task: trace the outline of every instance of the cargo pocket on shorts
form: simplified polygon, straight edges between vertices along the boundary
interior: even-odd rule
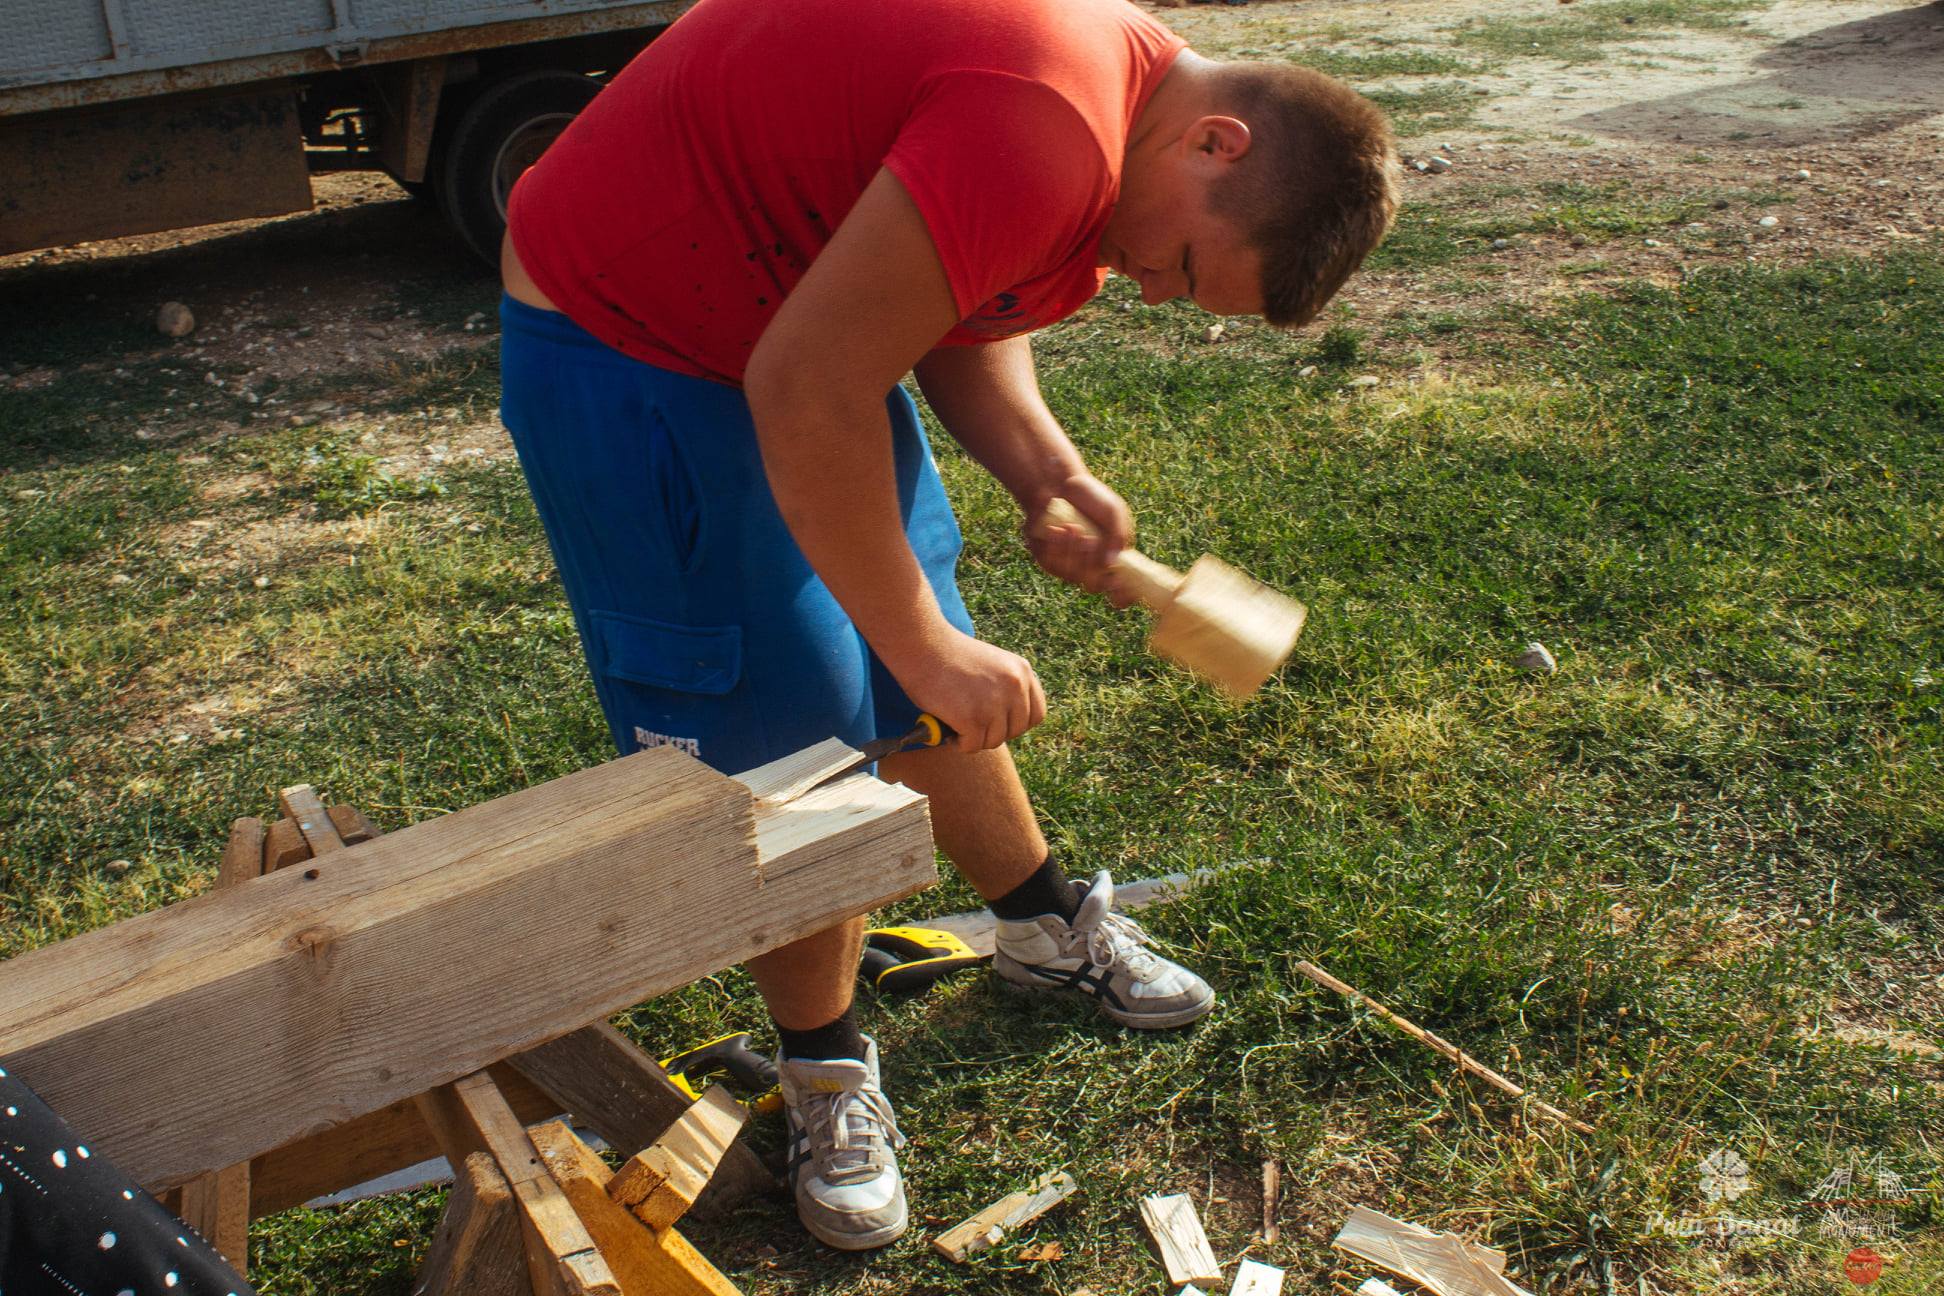
[[[619,749],[624,753],[669,745],[712,764],[736,759],[736,734],[742,726],[749,701],[737,693],[742,674],[742,632],[739,626],[704,627],[684,626],[610,612],[592,611],[589,616],[599,695]]]
[[[638,685],[685,693],[720,696],[733,690],[740,678],[742,666],[742,629],[738,626],[708,627],[683,626],[617,613],[594,611],[589,616],[599,638],[600,668],[606,676]]]

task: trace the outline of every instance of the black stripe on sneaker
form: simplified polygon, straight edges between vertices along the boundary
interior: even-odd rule
[[[1115,1008],[1125,1011],[1127,1006],[1112,987],[1112,971],[1097,968],[1091,964],[1083,964],[1071,969],[1060,969],[1041,965],[1019,964],[1022,968],[1043,978],[1058,988],[1074,989],[1105,1000]]]

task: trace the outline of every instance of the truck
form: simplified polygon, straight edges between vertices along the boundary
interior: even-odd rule
[[[335,170],[378,170],[435,204],[468,249],[496,264],[510,187],[604,83],[685,9],[687,0],[0,0],[0,254],[305,210],[313,205],[312,176]]]

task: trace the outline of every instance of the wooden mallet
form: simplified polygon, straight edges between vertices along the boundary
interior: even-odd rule
[[[1155,613],[1150,650],[1202,675],[1236,699],[1245,699],[1257,691],[1291,653],[1308,615],[1304,605],[1271,589],[1212,555],[1201,556],[1185,575],[1132,549],[1123,549],[1109,566],[1118,587]],[[1050,501],[1037,526],[1042,539],[1055,527],[1072,527],[1094,539],[1099,531],[1063,498]]]

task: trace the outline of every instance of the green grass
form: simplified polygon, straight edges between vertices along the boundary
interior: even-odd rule
[[[1625,181],[1595,182],[1546,181],[1531,189],[1477,184],[1420,202],[1406,203],[1400,210],[1395,230],[1367,262],[1373,267],[1426,268],[1447,265],[1486,252],[1493,240],[1535,234],[1558,236],[1590,243],[1655,234],[1692,222],[1714,219],[1721,210],[1771,206],[1787,200],[1786,195],[1767,190],[1705,190],[1685,192],[1644,192]]]
[[[1747,25],[1746,15],[1767,8],[1767,0],[1606,0],[1602,3],[1581,3],[1540,17],[1469,18],[1451,29],[1453,41],[1468,51],[1501,57],[1542,58],[1573,64],[1597,61],[1607,56],[1612,45],[1656,38],[1671,31],[1712,31],[1739,30]]]
[[[1939,1065],[1836,1037],[1839,1019],[1938,1036],[1939,891],[1944,825],[1944,399],[1936,384],[1944,269],[1930,249],[1886,261],[1696,273],[1678,290],[1635,288],[1509,322],[1502,367],[1463,384],[1343,391],[1366,342],[1356,327],[1198,348],[1191,311],[1134,308],[1118,290],[1046,339],[1048,397],[1101,472],[1131,498],[1149,551],[1178,564],[1209,548],[1308,601],[1312,620],[1292,665],[1249,708],[1234,709],[1143,651],[1141,625],[1032,572],[998,488],[945,445],[939,455],[968,535],[962,580],[986,636],[1032,655],[1054,705],[1017,754],[1050,832],[1076,864],[1127,878],[1238,859],[1259,861],[1150,916],[1150,928],[1221,990],[1218,1015],[1190,1033],[1134,1038],[1071,1004],[1016,1000],[974,976],[913,1001],[865,1003],[900,1111],[916,1213],[956,1220],[1045,1168],[1071,1168],[1085,1191],[1030,1234],[1066,1246],[1058,1265],[1023,1262],[1013,1244],[953,1268],[912,1237],[875,1259],[838,1258],[802,1240],[783,1201],[759,1202],[693,1235],[750,1293],[1161,1291],[1133,1206],[1142,1191],[1192,1191],[1224,1257],[1249,1243],[1261,1159],[1284,1162],[1284,1241],[1251,1253],[1291,1269],[1292,1292],[1355,1288],[1326,1241],[1353,1201],[1491,1241],[1534,1292],[1830,1293],[1847,1246],[1817,1234],[1806,1196],[1845,1159],[1879,1157],[1915,1190],[1910,1204],[1871,1211],[1873,1243],[1897,1260],[1871,1292],[1915,1296],[1942,1283]],[[337,431],[303,427],[207,440],[157,377],[88,398],[81,386],[0,392],[10,445],[0,512],[0,718],[17,750],[0,774],[0,954],[12,954],[208,886],[228,821],[300,779],[394,827],[601,760],[606,741],[533,512],[510,464],[446,471],[443,496],[363,498],[310,461]],[[257,1225],[258,1280],[267,1293],[405,1293],[441,1201],[434,1191]],[[1294,972],[1309,957],[1599,1124],[1590,1140],[1520,1118],[1509,1104]],[[1661,1237],[1656,1218],[1708,1214],[1696,1165],[1724,1146],[1752,1162],[1756,1187],[1733,1211],[1800,1221],[1803,1235],[1731,1251]],[[666,1046],[765,1022],[746,977],[733,971],[632,1011],[627,1028]],[[428,405],[489,410],[491,361],[466,353],[397,374],[358,409],[368,419]],[[909,918],[973,903],[955,879],[905,907]],[[1527,676],[1511,660],[1535,637],[1559,657],[1557,676]]]
[[[1395,48],[1370,51],[1351,51],[1332,48],[1315,48],[1286,53],[1289,60],[1347,81],[1358,82],[1405,76],[1467,76],[1479,74],[1487,70],[1483,63],[1459,58],[1444,52],[1419,48]]]
[[[1440,130],[1465,124],[1474,116],[1485,92],[1462,82],[1445,81],[1407,88],[1388,86],[1360,86],[1361,93],[1385,110],[1398,137],[1409,138],[1433,129]]]

